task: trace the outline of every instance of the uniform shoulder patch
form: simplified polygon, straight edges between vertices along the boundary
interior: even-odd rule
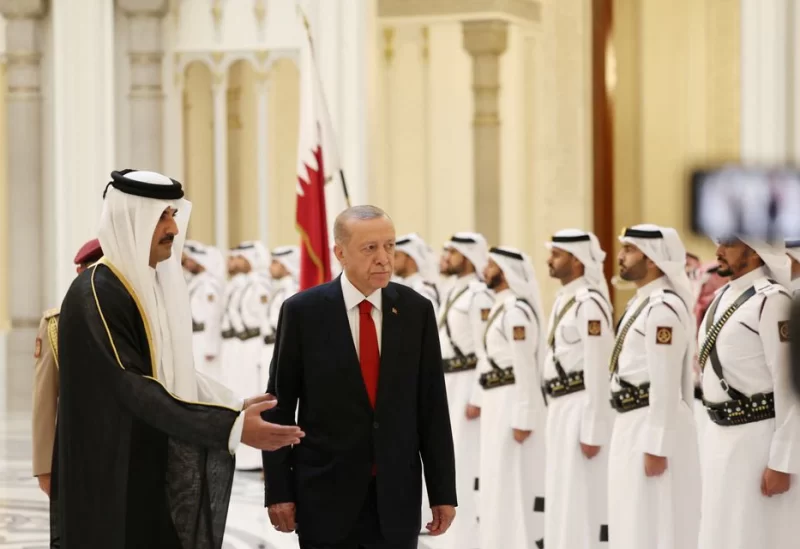
[[[597,320],[589,320],[588,323],[587,330],[589,336],[600,336],[602,333],[602,326],[601,321]]]
[[[778,321],[778,330],[779,334],[780,342],[788,342],[790,339],[789,321]]]
[[[526,331],[524,326],[514,326],[513,329],[513,338],[516,342],[517,341],[525,340],[526,336]]]
[[[673,327],[657,327],[656,334],[656,343],[663,345],[672,345]]]
[[[489,308],[483,308],[480,310],[481,316],[481,321],[485,322],[488,321],[490,310]]]
[[[35,346],[34,357],[35,358],[37,359],[41,357],[42,349],[42,339],[39,337],[37,337],[35,342]]]

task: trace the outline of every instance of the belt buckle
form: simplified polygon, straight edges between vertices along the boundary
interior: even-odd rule
[[[720,386],[727,394],[730,389],[730,387],[726,380],[724,379],[720,379]]]

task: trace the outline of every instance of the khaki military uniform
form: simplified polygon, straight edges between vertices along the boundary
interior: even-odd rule
[[[60,310],[56,308],[45,312],[39,326],[34,351],[35,363],[32,420],[33,444],[33,475],[37,476],[51,473],[51,469],[56,428],[57,403],[59,391],[59,383],[57,341],[58,319]]]

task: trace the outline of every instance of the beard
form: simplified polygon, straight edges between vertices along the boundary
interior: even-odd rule
[[[486,281],[486,285],[490,290],[494,290],[498,287],[503,283],[503,274],[498,273]]]
[[[723,264],[719,263],[719,258],[718,260],[718,265],[717,274],[722,277],[728,277],[732,275],[733,271],[730,266],[727,262]]]
[[[405,268],[395,267],[394,273],[396,277],[403,278],[407,278],[409,274],[407,269]]]
[[[446,274],[450,276],[460,276],[464,270],[464,269],[463,265],[458,266],[448,265],[446,269],[444,274]]]
[[[646,259],[642,259],[641,261],[627,268],[622,264],[620,264],[620,278],[626,281],[634,282],[645,277],[647,272],[646,263]]]

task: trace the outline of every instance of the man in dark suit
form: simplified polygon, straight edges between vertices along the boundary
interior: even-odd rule
[[[432,536],[446,532],[455,516],[456,497],[454,453],[436,321],[430,301],[409,288],[391,282],[395,249],[395,231],[392,221],[381,209],[371,206],[354,206],[338,216],[334,225],[335,253],[344,270],[339,278],[289,298],[282,307],[267,392],[276,395],[279,404],[263,417],[285,425],[294,425],[299,401],[297,422],[306,434],[302,444],[279,451],[264,453],[266,500],[271,522],[281,532],[297,532],[301,549],[416,549],[421,523],[421,460],[424,466],[433,519],[427,526]]]

